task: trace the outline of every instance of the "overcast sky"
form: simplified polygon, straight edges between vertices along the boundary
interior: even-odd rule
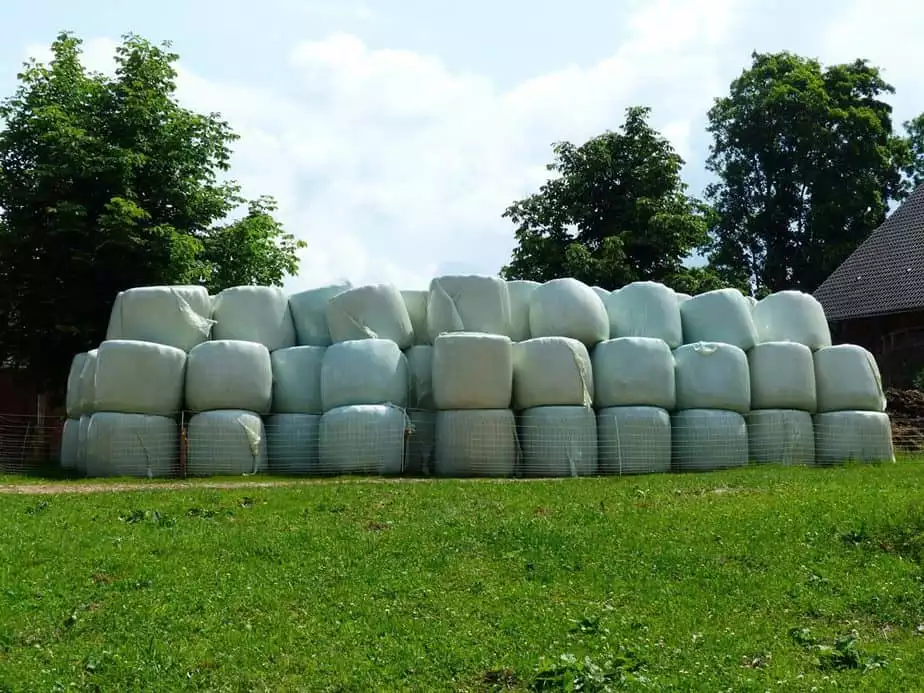
[[[924,110],[924,2],[655,0],[649,2],[514,0],[368,0],[364,5],[347,0],[160,0],[151,3],[132,0],[0,0],[0,93],[9,95],[24,57],[42,57],[59,29],[71,29],[86,40],[87,64],[106,70],[119,35],[131,31],[156,41],[171,40],[180,56],[179,99],[191,109],[220,112],[243,138],[235,146],[232,174],[250,197],[268,193],[278,198],[285,227],[308,242],[299,276],[288,281],[289,289],[311,288],[341,278],[358,284],[387,281],[405,288],[425,288],[433,275],[449,273],[496,273],[510,256],[514,228],[499,216],[511,201],[538,188],[545,177],[553,141],[580,141],[620,125],[625,107],[638,104],[653,107],[653,121],[687,160],[685,179],[697,193],[707,180],[703,167],[708,144],[704,117],[712,101],[749,62],[751,51],[791,50],[832,63],[864,57],[879,65],[898,92],[892,101],[898,123]]]

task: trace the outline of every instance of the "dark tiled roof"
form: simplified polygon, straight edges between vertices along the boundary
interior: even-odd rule
[[[911,196],[846,259],[822,284],[813,294],[822,305],[829,321],[905,312],[924,308],[924,185],[920,185]]]

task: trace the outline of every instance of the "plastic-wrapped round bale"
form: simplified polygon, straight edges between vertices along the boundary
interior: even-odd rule
[[[67,380],[66,391],[66,413],[69,418],[79,419],[82,414],[80,396],[81,377],[87,358],[87,352],[82,352],[75,355],[72,360]]]
[[[711,291],[700,294],[682,303],[680,308],[683,331],[683,341],[688,344],[702,341],[727,343],[748,352],[757,342],[757,335],[752,316],[751,307],[742,293],[736,289],[729,288]]]
[[[814,350],[831,345],[831,336],[829,326],[822,306],[812,295],[798,291],[781,291],[766,297],[754,305],[752,312],[759,342],[768,342],[785,341],[800,343]]]
[[[256,342],[263,345],[270,351],[290,347],[296,345],[296,335],[288,298],[280,288],[265,286],[240,286],[226,289],[218,294],[213,303],[213,318],[215,322],[212,333],[215,340],[232,340]]]
[[[747,416],[749,455],[751,461],[762,463],[802,464],[811,465],[815,459],[815,444],[812,417],[808,412],[802,411],[778,409],[752,410]]]
[[[327,305],[332,298],[352,288],[351,282],[343,282],[296,293],[289,296],[289,304],[296,335],[297,344],[307,346],[329,346],[332,342],[331,336],[327,320]]]
[[[211,298],[203,286],[152,286],[133,288],[119,293],[114,303],[106,336],[106,340],[133,340],[151,342],[174,347],[187,351],[209,339],[213,324],[211,318]]]
[[[186,388],[186,406],[191,411],[232,410],[254,411],[260,414],[270,413],[272,400],[272,371],[270,353],[264,345],[249,341],[222,340],[203,343],[190,351],[187,361]]]
[[[597,414],[598,453],[600,473],[608,475],[670,472],[671,468],[671,417],[664,408],[648,406],[615,406],[602,409]]]
[[[430,344],[427,321],[429,294],[429,290],[401,290],[401,294],[408,312],[414,335],[414,344],[419,345],[425,345]]]
[[[513,400],[515,409],[520,410],[546,406],[570,406],[589,407],[593,406],[594,384],[590,357],[584,344],[574,339],[563,337],[546,337],[527,340],[513,345]]]
[[[589,476],[597,473],[597,440],[596,417],[593,408],[582,406],[539,406],[524,410],[520,418],[522,453],[520,469],[524,477],[566,477]]]
[[[592,357],[594,381],[594,400],[598,409],[628,406],[646,406],[673,409],[676,401],[674,356],[666,343],[661,340],[647,337],[623,337],[605,341],[595,347]]]
[[[409,386],[409,375],[407,359],[395,343],[384,339],[365,339],[337,343],[326,349],[321,370],[321,398],[324,412],[340,407],[363,404],[392,404],[401,408],[407,405]]]
[[[61,436],[59,458],[60,464],[63,469],[76,469],[78,465],[80,438],[80,420],[76,419],[68,418],[64,423]]]
[[[267,417],[264,425],[266,437],[269,469],[274,473],[304,475],[317,473],[319,468],[319,432],[321,416],[313,414],[283,413]]]
[[[699,342],[679,347],[674,351],[677,409],[713,409],[730,411],[746,414],[750,408],[750,375],[747,357],[741,349],[730,344]]]
[[[513,382],[513,346],[509,338],[499,335],[475,333],[445,333],[435,340],[433,350],[432,379],[434,403],[438,409],[452,410],[465,409],[505,409],[510,406]]]
[[[270,354],[273,380],[272,409],[273,413],[302,414],[321,414],[323,410],[321,394],[321,375],[323,358],[326,352],[326,347],[310,346],[298,346],[275,351]]]
[[[98,412],[91,417],[86,434],[85,448],[86,472],[89,477],[125,476],[155,478],[171,476],[176,473],[179,460],[179,426],[175,420],[167,417],[120,413]]]
[[[511,329],[511,306],[506,282],[498,277],[470,275],[466,276],[445,276],[434,278],[430,285],[427,313],[428,330],[431,341],[436,339],[440,334],[459,332],[479,332],[509,336]]]
[[[756,298],[750,295],[745,295],[745,298],[749,305],[752,310],[752,312],[758,302]]]
[[[75,468],[78,473],[86,474],[87,468],[87,443],[88,433],[92,416],[91,414],[84,414],[79,418],[78,435],[78,442],[77,463]]]
[[[573,278],[563,278],[549,281],[543,284],[534,291],[530,299],[530,332],[533,338],[554,336],[571,337],[590,347],[609,338],[609,321],[603,301],[590,287]]]
[[[326,412],[321,418],[319,442],[320,471],[324,474],[366,474],[395,475],[403,472],[407,423],[407,416],[402,409],[388,404],[378,405],[355,405],[339,407]]]
[[[890,422],[887,414],[881,412],[863,411],[838,411],[815,414],[814,420],[816,464],[823,465],[837,464],[847,462],[879,462],[894,461]]]
[[[605,302],[607,298],[611,295],[612,292],[601,287],[597,286],[591,286],[592,290]]]
[[[747,354],[750,373],[751,409],[799,410],[814,413],[817,405],[814,364],[811,350],[803,344],[792,342],[766,342],[754,346]]]
[[[436,411],[412,410],[408,411],[409,431],[406,443],[406,455],[405,472],[413,475],[426,474],[431,472],[435,448],[436,424]]]
[[[414,332],[405,302],[399,290],[390,284],[379,284],[356,287],[338,294],[329,301],[327,308],[327,318],[331,336],[334,343],[354,340],[375,339],[392,340],[403,350],[414,344]]]
[[[631,283],[612,293],[605,301],[610,327],[609,332],[611,338],[624,337],[646,337],[659,339],[667,343],[670,348],[675,348],[683,344],[683,333],[679,305],[673,290],[663,284],[647,281]]]
[[[518,451],[515,415],[508,409],[490,410],[470,410],[438,411],[436,419],[436,448],[434,458],[434,471],[436,475],[447,477],[511,477],[517,465]]]
[[[818,408],[818,412],[851,411],[851,410],[881,412],[886,410],[886,398],[883,390],[879,368],[872,354],[862,347],[856,345],[845,344],[827,347],[823,347],[814,353],[814,366]]]
[[[164,416],[174,416],[182,410],[187,353],[179,348],[147,342],[126,340],[107,340],[101,344],[98,350],[95,380],[95,411]]]
[[[542,284],[538,282],[527,280],[514,280],[507,283],[510,305],[510,337],[514,342],[524,341],[530,338],[529,305],[532,294]]]
[[[201,412],[190,418],[188,426],[188,440],[187,473],[191,476],[198,476],[255,474],[267,470],[267,453],[264,426],[261,417],[254,412],[239,410],[217,410]]]
[[[679,305],[691,299],[693,297],[689,294],[678,292],[674,294],[678,304]]]
[[[84,361],[79,380],[77,403],[77,408],[81,415],[91,414],[96,410],[95,405],[96,399],[95,388],[98,357],[98,349],[92,349],[86,353],[86,357]]]
[[[679,411],[672,415],[672,451],[673,463],[678,471],[706,471],[747,465],[748,460],[748,433],[745,418],[737,412],[712,409],[691,409],[683,411]]]
[[[432,381],[433,365],[433,347],[428,345],[420,345],[409,348],[405,353],[408,362],[409,376],[409,395],[408,408],[416,410],[435,410]]]

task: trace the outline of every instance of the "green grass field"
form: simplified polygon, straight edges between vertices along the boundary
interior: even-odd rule
[[[277,488],[184,489],[76,494],[0,496],[0,691],[488,691],[493,690],[810,691],[815,690],[924,691],[924,462],[829,469],[759,467],[720,473],[534,482],[311,483]]]

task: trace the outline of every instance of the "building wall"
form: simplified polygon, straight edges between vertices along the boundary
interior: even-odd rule
[[[866,348],[876,357],[886,387],[910,387],[916,376],[924,371],[924,311],[910,312],[845,321],[831,324],[834,343],[848,343],[857,344]]]

